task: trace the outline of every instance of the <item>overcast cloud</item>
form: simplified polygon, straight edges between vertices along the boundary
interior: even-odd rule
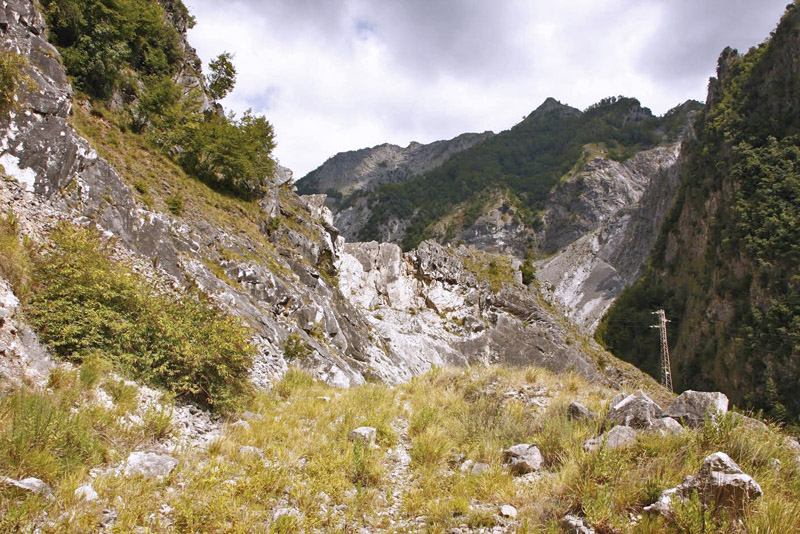
[[[404,146],[413,141],[425,143],[470,131],[507,130],[549,96],[582,109],[609,95],[634,96],[658,115],[690,98],[704,100],[708,77],[713,75],[718,55],[726,45],[744,51],[764,40],[776,25],[788,0],[442,0],[184,0],[198,21],[188,37],[205,63],[223,51],[233,52],[238,75],[237,88],[223,103],[238,114],[249,108],[267,117],[275,127],[278,144],[275,155],[300,178],[336,153],[390,142]]]

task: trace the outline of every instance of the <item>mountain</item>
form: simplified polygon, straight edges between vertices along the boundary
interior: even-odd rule
[[[617,355],[656,375],[658,367],[659,343],[648,327],[653,321],[650,312],[663,307],[672,321],[669,332],[674,379],[678,388],[718,388],[728,393],[734,401],[788,422],[800,423],[800,402],[796,394],[800,381],[800,292],[797,271],[800,254],[800,194],[797,161],[798,149],[800,76],[796,65],[800,56],[800,9],[795,1],[789,8],[769,40],[742,55],[731,49],[724,50],[718,62],[717,77],[711,80],[706,107],[695,124],[696,138],[685,145],[683,173],[677,201],[664,226],[642,279],[622,294],[598,329],[598,338]]]
[[[608,98],[583,112],[550,98],[514,127],[452,156],[434,168],[398,183],[381,185],[368,190],[358,189],[337,203],[335,216],[336,224],[362,240],[395,241],[408,250],[426,238],[453,243],[462,241],[490,249],[488,244],[481,245],[480,240],[494,241],[486,232],[489,227],[501,224],[512,241],[507,250],[521,257],[536,245],[538,232],[542,229],[542,216],[551,190],[565,174],[586,162],[586,155],[593,151],[602,153],[609,159],[623,161],[640,151],[678,140],[688,121],[687,114],[697,108],[693,105],[680,106],[662,118],[655,117],[634,98]],[[358,179],[342,167],[338,180],[356,186]],[[491,215],[489,220],[478,221],[480,217],[498,210],[506,216]],[[502,223],[504,218],[515,224],[517,228]],[[314,192],[323,193],[318,187]]]
[[[688,532],[700,525],[718,532],[798,532],[800,445],[779,428],[730,410],[721,393],[687,392],[677,397],[644,373],[612,356],[547,300],[530,274],[561,269],[467,246],[450,246],[428,239],[405,253],[396,243],[346,243],[321,195],[297,196],[289,171],[273,162],[274,132],[265,117],[227,115],[216,100],[232,82],[222,54],[206,78],[184,34],[193,19],[180,0],[6,0],[0,8],[0,316],[0,532],[413,532],[506,533],[523,531]],[[631,277],[638,267],[623,251],[644,251],[680,171],[678,144],[658,144],[616,161],[618,146],[580,145],[580,157],[547,192],[542,248],[554,248],[553,261],[588,235],[592,245],[574,250],[576,269],[596,250],[597,264]],[[586,115],[549,100],[532,120],[570,120]],[[574,298],[580,287],[602,289],[595,279],[569,287]],[[447,160],[496,140],[495,135]]]
[[[395,145],[385,144],[371,148],[341,153],[331,158],[318,168],[296,182],[298,194],[310,194],[325,193],[335,209],[338,200],[357,191],[364,192],[382,184],[401,182],[413,176],[419,175],[439,166],[453,155],[484,141],[493,135],[490,131],[480,134],[470,133],[462,134],[453,139],[424,144],[413,142],[404,148]],[[349,241],[351,237],[345,231],[344,235]]]

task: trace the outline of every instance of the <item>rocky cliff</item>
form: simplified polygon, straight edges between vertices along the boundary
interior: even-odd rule
[[[297,197],[286,171],[275,174],[260,202],[233,201],[191,179],[133,135],[119,129],[88,101],[73,105],[73,95],[55,49],[44,39],[46,27],[33,2],[21,0],[5,3],[4,47],[21,52],[28,62],[26,70],[36,86],[21,91],[18,108],[0,123],[3,132],[1,161],[6,177],[0,185],[4,206],[18,216],[23,233],[43,243],[57,220],[99,228],[120,256],[133,262],[142,273],[166,287],[198,286],[221,307],[248,322],[258,351],[253,367],[253,381],[262,387],[287,370],[285,348],[288,339],[298,340],[308,349],[299,365],[332,384],[347,386],[374,379],[396,383],[439,363],[498,362],[545,365],[558,370],[572,368],[593,379],[604,380],[589,354],[580,350],[576,340],[527,289],[514,283],[497,292],[459,264],[459,255],[429,244],[407,259],[391,246],[375,257],[369,245],[360,253],[358,244],[346,250],[321,197]],[[387,302],[386,318],[380,321],[366,301],[381,300],[374,286],[363,280],[385,271],[399,273],[407,300]],[[186,206],[173,210],[169,201],[179,195]],[[436,294],[454,302],[443,307]],[[76,127],[92,139],[91,143],[76,132]],[[451,332],[436,330],[449,325]]]
[[[675,208],[667,217],[643,278],[621,296],[600,328],[599,335],[617,354],[656,374],[659,343],[648,329],[653,309],[664,308],[673,322],[669,329],[676,387],[721,388],[736,401],[767,412],[776,418],[797,422],[800,406],[795,393],[800,379],[798,372],[798,321],[800,306],[797,279],[799,194],[797,186],[798,122],[800,79],[798,75],[800,10],[796,2],[789,5],[783,19],[769,40],[742,55],[728,48],[720,56],[716,77],[710,81],[707,105],[697,120],[695,139],[685,145],[682,177]]]

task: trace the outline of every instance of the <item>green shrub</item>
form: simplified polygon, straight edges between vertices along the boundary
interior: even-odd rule
[[[176,195],[171,195],[165,198],[165,202],[170,212],[175,215],[181,215],[184,210],[184,199],[180,195],[174,194]]]
[[[307,358],[311,354],[311,350],[299,334],[292,332],[287,338],[282,347],[285,360],[290,362],[295,360]]]
[[[26,308],[26,315],[50,348],[59,355],[72,361],[80,362],[98,351],[111,362],[151,384],[162,387],[182,398],[219,410],[233,409],[248,390],[248,369],[254,350],[249,341],[250,331],[237,319],[223,313],[199,292],[191,291],[181,299],[159,294],[136,276],[128,266],[110,261],[107,247],[94,231],[61,225],[50,236],[52,246],[34,258],[34,292]]]
[[[249,110],[238,120],[232,116],[224,117],[211,113],[201,122],[188,124],[184,130],[180,142],[183,151],[179,157],[179,161],[186,171],[213,187],[246,197],[260,197],[264,192],[265,186],[276,165],[270,154],[275,146],[273,126],[263,117],[256,116]]]

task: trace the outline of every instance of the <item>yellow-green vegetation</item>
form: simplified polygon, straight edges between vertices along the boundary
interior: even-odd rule
[[[27,65],[27,61],[25,57],[12,51],[4,49],[0,51],[0,118],[2,118],[9,112],[13,110],[16,104],[15,97],[19,89],[27,85],[34,85],[32,79],[25,73],[24,69]]]
[[[463,259],[463,263],[466,268],[471,271],[477,276],[479,281],[484,280],[488,282],[490,289],[494,292],[498,292],[503,286],[503,284],[514,283],[515,279],[515,271],[512,265],[510,257],[505,255],[488,253],[474,249],[469,249],[466,256]]]
[[[0,398],[0,474],[14,478],[37,477],[54,489],[54,500],[49,500],[43,495],[28,492],[0,483],[0,532],[26,532],[47,513],[54,518],[66,510],[78,507],[80,502],[74,495],[74,490],[86,481],[91,468],[118,464],[132,451],[162,438],[172,430],[170,411],[143,415],[142,422],[134,422],[135,418],[129,418],[137,407],[137,387],[121,381],[99,368],[96,362],[86,362],[78,369],[57,368],[52,372],[46,390],[36,391],[25,388],[8,390]],[[90,532],[97,528],[97,519],[86,516],[69,521],[70,526],[48,527],[43,532]],[[102,389],[110,393],[115,402],[114,407],[106,407],[96,401]]]
[[[89,386],[93,382],[92,369],[95,361],[108,360],[118,369],[171,392],[179,397],[222,411],[235,409],[249,390],[248,371],[254,349],[250,342],[250,331],[237,319],[222,312],[198,291],[189,291],[180,298],[159,293],[127,265],[110,260],[110,244],[102,241],[96,231],[60,224],[49,236],[49,246],[40,250],[25,245],[16,233],[15,218],[11,214],[0,222],[0,247],[5,252],[0,271],[9,278],[22,299],[25,317],[53,352],[65,359],[90,365],[80,378]]]
[[[154,532],[356,532],[363,527],[369,531],[445,533],[461,524],[490,527],[498,524],[498,506],[511,503],[519,513],[515,532],[561,532],[558,522],[567,512],[582,515],[600,532],[661,533],[800,532],[800,468],[778,429],[759,430],[744,426],[733,416],[675,436],[642,433],[632,447],[584,452],[582,442],[601,433],[601,422],[573,422],[567,415],[567,404],[574,399],[603,414],[614,391],[569,374],[557,376],[541,369],[454,368],[435,370],[398,387],[372,384],[339,391],[293,369],[269,391],[257,394],[251,401],[247,425],[232,425],[205,449],[186,449],[179,455],[180,467],[163,480],[128,479],[107,472],[92,482],[101,499],[93,503],[78,502],[71,494],[92,465],[114,465],[124,447],[110,447],[99,435],[117,436],[99,422],[106,411],[75,412],[57,407],[59,418],[75,418],[75,424],[48,432],[35,432],[12,425],[12,418],[34,420],[40,404],[72,407],[87,390],[74,373],[59,377],[54,392],[35,395],[19,393],[4,398],[0,421],[3,443],[22,442],[25,447],[3,447],[2,467],[19,476],[40,475],[53,485],[57,499],[51,502],[4,488],[0,489],[6,529],[29,527],[42,512],[58,520],[54,532],[79,532],[98,522],[104,508],[115,507],[119,514],[114,529],[124,533],[143,526]],[[665,490],[680,483],[686,475],[696,473],[707,454],[724,451],[761,485],[765,494],[736,519],[692,501],[677,508],[673,520],[638,515]],[[543,472],[535,478],[514,477],[503,464],[502,450],[518,443],[536,443],[544,457]],[[363,425],[377,428],[376,447],[347,439],[350,431]],[[489,465],[483,472],[462,471],[451,460],[454,454]],[[411,462],[406,466],[396,463],[398,449],[407,449]],[[56,454],[56,460],[42,461],[41,449]],[[35,441],[39,435],[54,436],[52,443]],[[66,505],[71,514],[57,512]]]

